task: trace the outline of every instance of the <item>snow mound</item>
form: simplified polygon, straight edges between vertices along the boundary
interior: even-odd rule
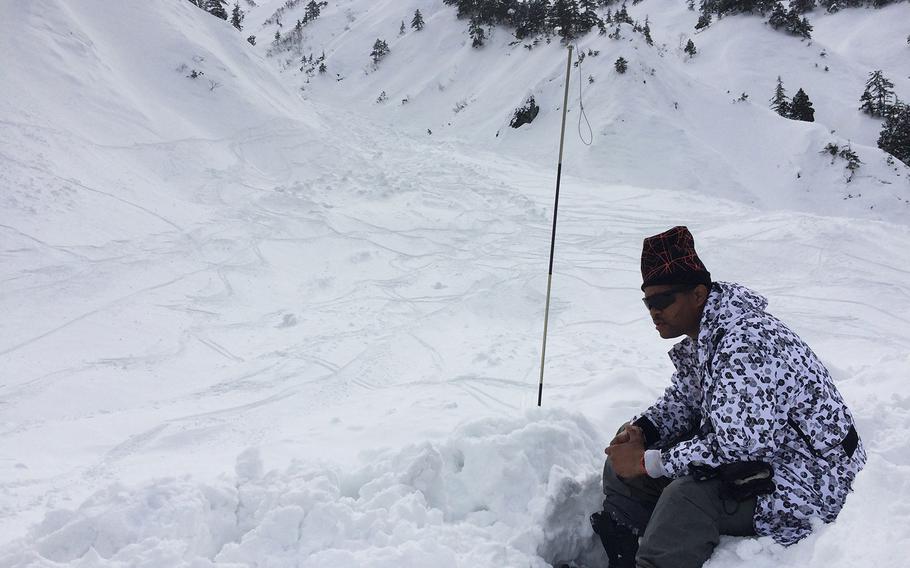
[[[559,411],[530,411],[521,418],[480,420],[462,425],[449,438],[437,444],[424,443],[367,457],[363,466],[353,471],[308,461],[296,461],[284,471],[265,471],[257,448],[249,449],[238,457],[234,474],[214,484],[203,484],[188,478],[157,479],[134,489],[117,483],[95,494],[75,510],[53,510],[23,538],[0,552],[2,566],[277,566],[547,566],[555,560],[597,560],[599,553],[587,519],[600,494],[597,432],[583,417]]]

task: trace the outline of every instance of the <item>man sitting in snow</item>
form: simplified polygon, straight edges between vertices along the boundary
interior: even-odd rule
[[[649,408],[622,427],[607,449],[603,483],[605,496],[603,512],[593,515],[591,521],[606,548],[611,568],[698,568],[709,558],[721,535],[768,535],[787,546],[810,534],[813,517],[829,523],[836,518],[866,457],[850,413],[824,365],[795,333],[766,311],[767,300],[741,285],[713,281],[696,253],[692,236],[686,227],[677,227],[645,240],[641,262],[645,304],[662,339],[687,336],[668,353],[677,369],[666,392]]]

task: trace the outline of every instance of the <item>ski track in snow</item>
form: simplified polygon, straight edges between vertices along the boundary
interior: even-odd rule
[[[218,448],[291,443],[295,464],[233,486],[224,474],[212,486],[187,480],[146,481],[113,510],[103,492],[73,513],[55,513],[8,553],[7,561],[19,566],[37,552],[56,562],[74,561],[156,565],[141,534],[119,536],[124,542],[103,544],[96,539],[120,515],[165,514],[134,510],[160,492],[189,496],[216,492],[225,505],[207,504],[210,511],[238,506],[251,483],[265,505],[226,541],[216,522],[201,520],[214,544],[196,562],[241,563],[263,554],[282,566],[281,555],[258,539],[279,542],[289,518],[306,526],[321,507],[342,507],[327,517],[343,524],[376,510],[361,488],[348,496],[281,506],[283,492],[305,490],[313,481],[297,472],[334,442],[288,442],[293,416],[327,420],[336,440],[353,434],[385,447],[389,427],[356,419],[388,405],[392,423],[420,424],[411,440],[429,438],[431,453],[471,439],[448,430],[467,417],[520,413],[534,404],[540,304],[546,249],[528,243],[547,243],[551,171],[517,161],[464,157],[450,144],[424,146],[341,121],[334,132],[356,148],[382,148],[382,170],[337,172],[287,169],[287,182],[269,191],[246,170],[234,173],[243,181],[213,190],[219,204],[211,219],[176,234],[143,236],[94,251],[112,274],[119,267],[132,285],[145,273],[158,282],[109,299],[112,289],[94,290],[96,259],[67,255],[68,280],[27,284],[41,268],[15,275],[17,296],[75,297],[78,315],[46,328],[57,314],[39,312],[28,327],[46,330],[2,348],[5,365],[21,371],[5,378],[0,400],[8,416],[45,406],[62,384],[80,377],[112,386],[115,380],[138,380],[179,370],[185,383],[172,391],[125,393],[108,402],[77,399],[65,414],[29,420],[4,433],[4,446],[51,438],[62,428],[109,430],[95,448],[81,447],[79,456],[37,469],[54,473],[25,484],[8,474],[2,485],[6,531],[38,512],[70,503],[116,479],[146,479],[147,455],[193,455],[224,464]],[[607,408],[580,406],[603,427],[617,423],[654,396],[668,369],[653,344],[635,292],[637,248],[640,237],[691,213],[704,257],[721,272],[759,267],[760,258],[741,266],[743,243],[768,242],[754,252],[778,258],[783,271],[763,276],[774,304],[786,306],[816,339],[868,343],[892,358],[910,345],[905,312],[869,293],[870,271],[900,272],[910,234],[904,227],[871,224],[855,230],[838,220],[758,211],[693,195],[606,186],[567,177],[560,218],[546,399],[549,406],[572,408],[591,393]],[[500,562],[539,565],[542,560],[598,558],[583,522],[596,498],[599,432],[583,471],[539,469],[542,486],[528,486],[531,510],[540,527],[510,526]],[[343,531],[320,541],[311,535],[286,542],[305,565],[360,565],[377,550],[414,565],[449,557],[453,565],[463,565],[480,544],[462,550],[453,542],[456,520],[486,526],[481,517],[458,517],[449,504],[431,502],[433,490],[453,498],[475,499],[479,489],[424,488],[414,480],[396,490],[397,526],[414,521],[416,549],[410,553],[379,541],[351,548]],[[897,410],[886,397],[850,387],[880,373],[873,356],[841,359],[822,344],[821,354],[856,377],[842,384],[856,411],[873,453],[869,470],[908,467],[906,455],[878,447],[877,436],[891,436],[888,418],[873,427],[872,414]],[[870,230],[891,236],[883,262],[814,245],[818,275],[832,274],[845,297],[811,290],[796,269],[807,248],[783,249],[793,225],[813,226],[821,239],[834,230],[848,242],[878,238]],[[176,319],[180,340],[158,348],[141,327],[122,332],[132,349],[120,354],[102,342],[81,344],[77,355],[62,348],[90,326],[165,308]],[[785,563],[803,561],[805,555],[732,540],[722,546],[712,566],[734,557],[762,567],[760,549]],[[563,417],[545,412],[519,419],[514,428],[557,428]],[[370,469],[396,452],[385,450],[341,459]],[[286,132],[276,140],[258,137],[255,144],[297,145]],[[858,323],[892,332],[887,341],[868,334]],[[639,386],[613,381],[618,366]],[[62,356],[35,364],[34,354],[50,351]],[[322,474],[355,483],[328,464]],[[446,544],[427,549],[425,531]],[[174,270],[194,262],[205,267],[186,273]],[[240,155],[249,138],[229,145]],[[886,298],[908,305],[907,293]],[[197,544],[198,535],[170,535]],[[506,466],[501,483],[516,482]],[[430,516],[418,522],[411,517],[422,509]],[[574,488],[560,493],[551,487],[567,483]],[[548,459],[558,462],[561,450],[552,448]],[[392,213],[385,221],[374,213],[377,209]]]

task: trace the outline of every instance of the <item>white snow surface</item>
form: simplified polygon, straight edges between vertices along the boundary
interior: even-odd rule
[[[638,299],[640,239],[680,223],[693,229],[700,254],[716,279],[738,281],[769,297],[771,310],[799,332],[828,366],[854,413],[871,458],[838,520],[786,550],[767,539],[723,538],[708,568],[902,566],[910,554],[910,246],[910,170],[875,148],[879,123],[855,110],[868,71],[882,68],[905,101],[910,95],[909,4],[809,16],[816,29],[812,43],[773,32],[757,17],[733,16],[692,35],[696,15],[676,0],[645,0],[629,10],[640,21],[649,16],[655,47],[624,27],[622,41],[590,34],[577,47],[601,51],[573,68],[542,409],[536,402],[566,50],[555,41],[526,49],[498,28],[484,49],[471,49],[465,26],[441,0],[330,0],[321,17],[306,26],[297,53],[270,49],[276,24],[261,25],[284,1],[250,3],[243,33],[183,1],[34,0],[0,3],[0,567],[342,566],[541,567],[564,561],[591,568],[607,564],[586,520],[599,506],[602,450],[618,426],[661,394],[673,368]],[[791,95],[802,86],[815,104],[817,123],[785,121],[766,107],[779,74]],[[819,154],[826,142],[849,143],[865,162],[850,183],[842,164]],[[542,106],[538,120],[515,131],[507,126],[512,111],[532,92]],[[329,73],[305,76],[298,58],[324,50]],[[579,80],[594,143],[579,140]],[[375,67],[367,54],[380,36],[393,51]],[[419,6],[428,27],[397,36]],[[302,14],[303,1],[282,14],[284,34]],[[680,50],[690,36],[700,52],[690,60]],[[611,70],[620,54],[631,62],[625,76]]]

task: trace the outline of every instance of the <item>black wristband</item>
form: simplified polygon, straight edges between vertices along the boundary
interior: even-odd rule
[[[656,443],[659,439],[659,433],[655,425],[651,422],[649,418],[643,416],[636,419],[633,423],[633,425],[638,426],[642,431],[645,442],[646,449]]]

